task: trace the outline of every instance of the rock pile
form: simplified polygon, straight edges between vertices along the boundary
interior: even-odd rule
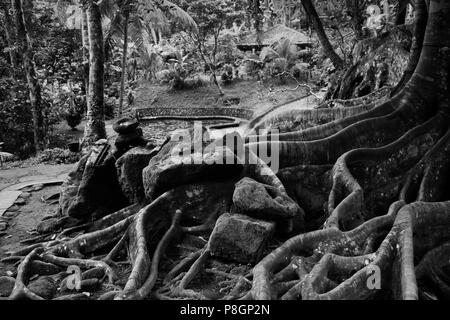
[[[81,220],[93,220],[116,211],[132,203],[138,202],[143,199],[142,170],[156,151],[152,154],[153,144],[144,139],[142,130],[137,119],[123,118],[113,124],[113,130],[119,134],[113,143],[104,139],[96,142],[88,154],[82,157],[74,170],[69,174],[69,178],[63,186],[60,201],[61,215]]]

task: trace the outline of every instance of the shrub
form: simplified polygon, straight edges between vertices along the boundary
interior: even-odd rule
[[[176,90],[185,89],[185,83],[186,79],[194,73],[194,69],[193,65],[189,59],[190,54],[184,55],[181,51],[177,50],[178,51],[172,52],[172,55],[167,57],[167,67],[169,68],[159,71],[156,75],[157,79],[162,83],[169,84],[171,90]]]
[[[55,148],[52,149],[47,149],[39,153],[36,157],[32,159],[32,162],[38,164],[42,163],[45,164],[70,164],[79,161],[80,157],[79,153],[72,152],[67,149]]]
[[[4,151],[12,153],[20,158],[25,158],[34,152],[33,129],[31,124],[32,122],[31,106],[29,102],[28,89],[27,85],[22,79],[14,80],[7,78],[0,78],[0,141],[4,142],[3,149]]]
[[[228,64],[226,64],[223,69],[223,71],[221,75],[221,81],[225,84],[229,84],[232,82],[234,74],[232,65]]]

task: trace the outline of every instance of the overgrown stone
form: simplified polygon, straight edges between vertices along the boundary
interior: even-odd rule
[[[151,158],[155,155],[157,151],[151,150],[141,147],[136,147],[131,149],[122,156],[116,161],[117,174],[120,187],[130,203],[136,203],[145,198],[142,176],[143,169],[148,165]]]
[[[266,221],[259,220],[239,214],[224,213],[217,221],[209,241],[211,255],[228,260],[233,260],[242,263],[256,263],[261,257],[269,239],[272,237],[275,229],[275,223]]]
[[[13,277],[3,276],[1,277],[0,278],[0,297],[8,297],[11,293],[13,289],[15,283],[15,279]]]
[[[67,190],[63,192],[63,213],[77,219],[97,219],[114,212],[126,206],[128,202],[124,196],[117,180],[117,171],[115,166],[116,158],[122,156],[105,141],[96,143],[91,149],[90,153],[85,160],[83,158],[84,165],[80,164],[78,170],[74,173],[73,184],[68,183]]]
[[[39,278],[33,281],[28,284],[28,288],[34,293],[40,296],[45,299],[52,299],[56,293],[57,289],[56,282],[50,277],[39,277]]]
[[[217,147],[209,152],[186,154],[170,149],[165,151],[161,150],[158,155],[151,159],[148,166],[143,171],[143,180],[146,197],[151,198],[178,185],[187,184],[207,176],[209,180],[220,177],[225,177],[229,178],[238,175],[242,169],[242,164],[238,163],[233,152],[229,149],[225,147]],[[227,165],[223,164],[231,163]]]
[[[284,231],[291,232],[294,230],[301,230],[304,225],[304,211],[291,198],[274,187],[260,183],[250,178],[242,178],[236,185],[233,197],[233,201],[236,211],[256,218],[273,220],[284,224],[283,228],[292,229]],[[285,224],[290,221],[291,227]]]

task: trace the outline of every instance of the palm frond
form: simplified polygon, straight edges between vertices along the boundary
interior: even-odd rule
[[[109,41],[109,39],[114,37],[115,36],[122,36],[123,34],[123,18],[121,14],[117,13],[110,21],[104,33],[104,35],[105,41]]]
[[[117,14],[119,10],[119,8],[114,0],[101,0],[97,2],[100,12],[103,17],[107,17],[112,20]]]
[[[284,58],[289,61],[294,60],[297,54],[297,50],[296,47],[292,44],[290,40],[285,38],[283,38],[271,45],[272,48],[276,51],[279,56]]]
[[[280,56],[277,51],[270,47],[264,47],[261,51],[259,58],[261,62],[265,62],[273,60],[278,57]]]
[[[176,19],[184,26],[193,30],[197,30],[197,25],[193,18],[183,9],[177,5],[167,0],[141,0],[143,5],[151,12],[153,11],[159,14],[158,9],[164,17],[164,12],[168,12],[170,16]]]

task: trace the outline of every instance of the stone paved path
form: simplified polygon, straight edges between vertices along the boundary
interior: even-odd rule
[[[0,217],[10,207],[13,205],[17,198],[21,193],[21,189],[31,185],[55,183],[61,183],[66,177],[72,168],[74,164],[54,165],[42,165],[44,164],[25,168],[18,168],[0,169]]]

